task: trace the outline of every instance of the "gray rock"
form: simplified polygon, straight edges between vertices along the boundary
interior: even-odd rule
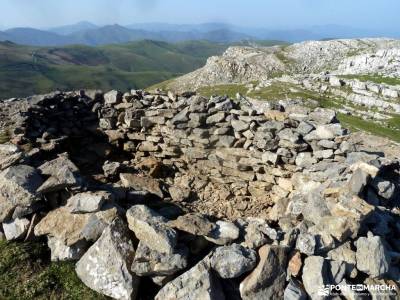
[[[315,254],[316,246],[316,239],[314,235],[307,233],[300,233],[298,237],[297,238],[296,245],[296,249],[305,254],[309,256],[311,256]]]
[[[357,251],[356,252],[357,269],[368,274],[369,275],[374,278],[378,278],[386,274],[389,270],[391,259],[389,253],[385,247],[382,240],[380,236],[373,236],[370,232],[367,237],[360,237],[356,242]]]
[[[56,238],[48,236],[48,240],[47,244],[51,251],[51,261],[60,261],[79,260],[84,254],[88,247],[87,242],[82,240],[70,246],[65,245],[63,242]]]
[[[211,257],[210,262],[211,267],[218,273],[220,277],[225,278],[236,278],[249,271],[253,269],[256,265],[257,259],[255,251],[244,247],[237,244],[233,244],[229,246],[218,247],[214,252]]]
[[[360,169],[355,170],[350,179],[348,182],[348,186],[349,192],[350,192],[355,195],[359,195],[361,194],[368,183],[370,178],[370,175],[359,168]]]
[[[95,244],[89,248],[76,265],[76,271],[78,276],[85,285],[98,292],[116,299],[135,299],[137,292],[139,281],[138,277],[131,273],[130,269],[135,253],[130,237],[128,228],[120,219],[116,219],[110,226],[105,229],[101,236]]]
[[[218,112],[210,116],[206,119],[206,124],[213,124],[223,122],[225,118],[225,112]]]
[[[121,164],[118,162],[107,162],[109,161],[105,162],[102,168],[103,168],[104,175],[107,177],[117,176],[120,169],[121,168]]]
[[[239,238],[239,228],[232,223],[231,222],[223,221],[218,221],[217,220],[215,229],[210,232],[205,238],[209,241],[213,242],[214,244],[221,245],[225,245]]]
[[[284,300],[307,300],[308,297],[307,294],[302,285],[299,281],[292,279],[291,279],[285,290],[284,295]]]
[[[113,198],[112,194],[108,192],[104,191],[98,191],[96,192],[86,192],[77,194],[68,199],[67,206],[72,213],[88,213],[95,212],[99,211],[105,202],[110,202]]]
[[[194,235],[207,236],[216,228],[216,225],[208,220],[206,217],[200,214],[191,213],[178,217],[176,220],[168,222],[170,226],[189,233]]]
[[[120,103],[122,99],[122,93],[118,91],[114,90],[112,90],[105,94],[104,95],[104,99],[106,104],[111,105]]]
[[[75,169],[68,165],[64,165],[57,169],[52,172],[51,177],[46,180],[38,189],[37,191],[43,194],[60,191],[68,187],[77,186],[81,184],[81,179],[78,173]]]
[[[271,164],[276,165],[278,161],[278,157],[279,158],[277,154],[273,152],[267,151],[262,154],[262,161],[266,163],[270,163]]]
[[[313,156],[311,152],[301,152],[303,153],[298,153],[298,154],[295,161],[296,165],[300,167],[307,168],[318,162],[316,158],[314,157]]]
[[[201,261],[191,269],[167,284],[161,289],[155,297],[155,300],[197,299],[220,300],[224,300],[225,298],[222,288],[218,279],[212,272],[206,260]]]
[[[24,238],[28,230],[30,223],[29,219],[24,218],[22,219],[16,219],[9,222],[3,223],[3,228],[4,234],[7,240],[15,240]]]
[[[327,253],[327,257],[331,259],[332,260],[339,262],[344,262],[346,265],[346,273],[349,277],[353,278],[356,277],[357,273],[356,266],[356,252],[351,249],[351,247],[350,242],[347,242],[342,245],[332,250]]]
[[[336,118],[336,113],[334,110],[328,109],[318,108],[309,114],[310,119],[314,121],[318,124],[329,124],[333,122]]]
[[[249,127],[249,123],[243,122],[245,121],[237,120],[232,120],[231,123],[232,126],[236,132],[241,132],[246,131]]]
[[[318,256],[310,256],[305,259],[302,278],[305,289],[312,300],[317,299],[323,299],[322,296],[318,295],[318,291],[326,285],[330,283],[330,280],[328,270],[328,264],[326,260],[322,257]]]
[[[3,170],[0,174],[0,222],[3,222],[10,218],[13,212],[16,207],[22,207],[29,208],[31,205],[40,200],[37,191],[43,181],[41,177],[35,169],[26,165],[16,165]]]
[[[388,200],[392,199],[394,195],[396,190],[396,186],[393,183],[378,176],[372,180],[371,184],[374,189],[378,195]]]
[[[251,299],[279,299],[283,298],[283,293],[286,282],[287,252],[288,249],[284,247],[265,245],[259,249],[259,254],[260,260],[257,266],[240,284],[240,295],[244,300]]]
[[[297,132],[304,136],[311,132],[314,128],[315,127],[311,124],[303,121],[304,122],[300,122],[300,123],[296,130],[297,130]]]
[[[139,242],[131,269],[132,271],[139,276],[163,276],[172,275],[181,270],[185,269],[188,264],[188,249],[185,247],[177,247],[174,253],[170,254],[163,253],[153,250],[146,246],[143,242]]]
[[[170,254],[174,252],[174,248],[177,243],[177,234],[175,230],[166,225],[167,220],[149,208],[143,205],[136,205],[127,210],[126,216],[128,221],[129,227],[135,234],[138,239],[151,249],[163,253],[168,253]]]

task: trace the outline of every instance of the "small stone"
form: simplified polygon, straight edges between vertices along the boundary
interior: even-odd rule
[[[129,235],[129,230],[122,220],[116,219],[112,224],[105,229],[101,236],[94,245],[89,248],[76,265],[76,273],[83,283],[92,289],[100,293],[115,299],[119,299],[128,300],[136,298],[139,282],[138,277],[131,273],[130,269],[135,253],[133,245]]]
[[[126,215],[130,229],[135,233],[136,237],[148,247],[153,250],[163,253],[173,253],[175,247],[177,243],[177,234],[175,230],[166,225],[167,220],[151,209],[143,205],[135,205],[127,211]]]
[[[218,247],[214,252],[210,260],[210,264],[213,269],[223,278],[236,278],[249,271],[253,269],[256,265],[257,259],[255,251],[244,247],[237,244],[231,244],[233,245]]]
[[[380,177],[376,177],[372,180],[371,184],[374,189],[378,195],[387,200],[391,200],[394,196],[395,195],[396,187],[393,183]]]

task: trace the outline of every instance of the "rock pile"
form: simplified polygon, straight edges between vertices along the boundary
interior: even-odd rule
[[[334,111],[297,106],[277,107],[273,110],[260,111],[243,98],[234,100],[226,97],[203,98],[192,93],[175,94],[132,91],[128,93],[88,91],[77,93],[58,93],[43,97],[23,113],[13,132],[11,143],[0,145],[0,219],[5,237],[9,240],[31,239],[46,236],[53,260],[77,260],[76,271],[81,280],[92,289],[116,299],[132,299],[142,296],[158,299],[298,299],[322,299],[321,293],[327,285],[354,284],[389,285],[396,294],[400,280],[399,208],[400,162],[385,159],[381,153],[359,152],[349,138],[349,134],[338,122]],[[355,299],[361,295],[352,294],[347,298]]]

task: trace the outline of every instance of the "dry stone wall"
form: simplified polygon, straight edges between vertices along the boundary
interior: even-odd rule
[[[77,260],[76,273],[88,287],[116,299],[131,299],[143,297],[159,299],[201,298],[222,299],[320,299],[320,289],[326,286],[351,283],[389,286],[393,295],[398,291],[400,246],[399,242],[400,168],[398,160],[387,160],[381,152],[358,151],[349,134],[338,122],[334,111],[320,108],[314,110],[298,105],[277,106],[264,111],[252,105],[243,98],[214,97],[207,99],[191,93],[180,94],[133,91],[123,94],[115,90],[105,94],[97,91],[56,93],[22,102],[25,109],[6,122],[12,127],[10,143],[0,144],[0,220],[4,237],[9,240],[29,240],[46,238],[53,260]],[[19,101],[0,104],[10,110],[18,111]]]

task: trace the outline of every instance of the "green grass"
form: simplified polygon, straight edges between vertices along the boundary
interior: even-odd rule
[[[338,114],[338,118],[344,127],[348,128],[354,131],[364,131],[370,133],[374,135],[385,137],[390,139],[396,142],[400,142],[400,131],[398,130],[382,126],[370,121],[367,121],[355,116],[342,114]]]
[[[16,243],[0,241],[0,299],[16,299],[14,300],[43,299],[108,299],[84,286],[75,273],[74,267],[74,263],[68,262],[52,263],[48,261],[49,251],[46,245],[40,242],[20,243]]]
[[[349,79],[357,79],[361,81],[369,81],[380,84],[396,85],[400,85],[400,78],[385,77],[377,74],[372,74],[370,75],[342,75],[341,77]]]

